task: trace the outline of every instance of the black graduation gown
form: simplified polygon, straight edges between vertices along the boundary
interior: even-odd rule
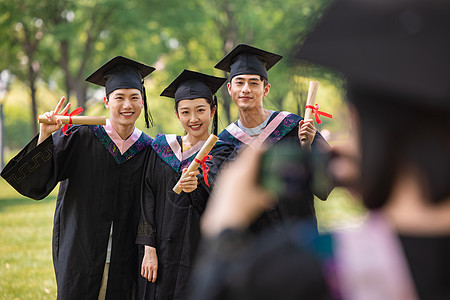
[[[111,224],[113,221],[112,247],[106,299],[134,299],[136,294],[137,268],[137,250],[135,239],[139,217],[139,198],[143,166],[145,155],[144,149],[150,146],[152,139],[143,133],[137,141],[122,156],[102,126],[73,126],[70,136],[64,136],[60,130],[36,147],[37,137],[32,140],[21,152],[8,163],[1,174],[18,192],[25,196],[38,200],[45,198],[53,189],[57,183],[61,182],[56,204],[52,243],[53,260],[58,290],[58,299],[97,299],[105,263]]]
[[[206,162],[209,168],[207,175],[210,188],[205,184],[202,171],[198,177],[200,184],[197,189],[190,193],[183,193],[177,194],[171,190],[180,178],[182,169],[188,166],[195,156],[199,149],[192,148],[190,153],[184,152],[181,159],[181,137],[173,135],[158,135],[152,144],[153,150],[147,152],[146,166],[144,178],[142,200],[142,216],[136,241],[139,245],[148,245],[156,248],[158,259],[158,271],[156,283],[151,283],[141,276],[139,280],[139,299],[187,299],[187,284],[192,264],[200,237],[200,217],[205,208],[207,200],[220,166],[232,153],[235,148],[218,140],[211,152],[212,160]],[[139,257],[141,265],[143,255],[143,247],[141,247]],[[178,153],[178,157],[173,153]]]
[[[326,170],[326,158],[332,149],[320,133],[316,131],[315,137],[311,146],[311,152],[318,157],[323,157],[323,161],[316,161],[321,167],[315,170],[322,170],[314,174],[321,178],[323,183],[319,186],[312,187],[310,180],[303,182],[302,186],[298,188],[295,195],[287,195],[286,199],[280,199],[275,208],[267,211],[251,225],[251,230],[256,233],[260,232],[273,225],[289,219],[311,218],[315,221],[314,195],[325,201],[335,186]],[[264,141],[270,146],[280,142],[288,142],[297,147],[299,152],[303,151],[298,139],[299,121],[304,118],[291,113],[275,111],[270,118],[265,130],[269,130],[269,134]],[[219,134],[219,138],[233,145],[237,148],[247,145],[251,142],[251,138],[239,128],[236,123],[232,123]],[[274,126],[270,132],[270,125],[276,121],[278,125]],[[277,119],[284,115],[279,124]]]

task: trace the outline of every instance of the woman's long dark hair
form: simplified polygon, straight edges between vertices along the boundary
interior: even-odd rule
[[[422,184],[427,197],[434,203],[439,202],[450,196],[450,186],[449,182],[450,174],[450,114],[448,109],[439,110],[434,107],[427,107],[426,101],[405,96],[364,89],[348,87],[348,99],[355,107],[359,115],[360,123],[360,138],[362,153],[362,190],[364,204],[370,209],[375,209],[383,206],[391,193],[394,180],[401,168],[410,165],[418,170],[423,179]]]
[[[215,93],[213,96],[213,102],[209,105],[211,105],[211,111],[215,106],[216,108],[216,109],[215,113],[213,117],[212,128],[212,133],[217,136],[218,132],[218,106],[217,97]]]

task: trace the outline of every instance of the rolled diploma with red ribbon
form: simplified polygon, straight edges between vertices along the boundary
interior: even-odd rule
[[[66,116],[58,115],[54,116],[55,120],[55,121],[49,122],[46,116],[44,115],[40,115],[38,119],[39,123],[50,124],[56,124],[56,117],[57,118],[61,120],[63,124],[71,124],[92,125],[105,125],[106,123],[106,117],[104,116]]]
[[[213,134],[211,134],[197,154],[195,158],[199,161],[203,161],[204,157],[209,153],[214,146],[218,140],[219,138]],[[182,190],[180,186],[180,181],[187,177],[189,173],[194,171],[197,170],[200,165],[199,163],[194,160],[191,163],[187,169],[188,170],[184,173],[183,173],[181,177],[177,183],[174,187],[173,190],[175,193],[180,194]]]
[[[310,83],[308,93],[306,106],[304,118],[305,122],[307,120],[312,120],[312,109],[307,106],[314,106],[318,88],[319,82],[317,81],[310,81]],[[302,140],[306,140],[307,138],[303,136],[301,138]]]

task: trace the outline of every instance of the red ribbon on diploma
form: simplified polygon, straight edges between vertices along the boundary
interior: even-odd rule
[[[305,107],[311,109],[317,123],[317,124],[321,124],[322,122],[319,117],[319,115],[321,115],[332,119],[333,118],[332,115],[321,111],[319,111],[320,106],[317,104],[314,105],[316,106],[308,105]]]
[[[206,155],[203,159],[202,161],[201,161],[196,158],[194,158],[194,161],[198,163],[202,166],[203,175],[205,183],[208,187],[210,187],[208,182],[207,175],[208,171],[209,173],[209,168],[206,164],[205,162],[212,159],[212,156],[210,155]]]
[[[69,136],[72,131],[72,121],[71,117],[79,114],[84,110],[80,107],[76,109],[69,114],[67,112],[63,115],[68,116],[69,116],[69,123],[64,125],[62,131],[64,135]],[[70,126],[70,132],[67,133],[67,131],[69,128]]]

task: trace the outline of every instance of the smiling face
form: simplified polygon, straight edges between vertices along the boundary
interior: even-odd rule
[[[270,84],[264,85],[264,82],[259,75],[238,75],[233,77],[230,83],[227,84],[228,89],[229,93],[233,100],[233,101],[238,107],[240,111],[245,111],[252,110],[256,108],[262,108],[262,101],[264,97],[266,97],[269,92],[270,88]]]
[[[105,105],[110,111],[110,119],[111,123],[116,129],[120,127],[130,127],[134,128],[135,123],[139,116],[143,107],[143,100],[141,92],[137,89],[117,89],[110,93],[109,97],[104,99]]]
[[[211,109],[211,105],[203,98],[197,98],[190,100],[181,100],[178,102],[177,109],[175,112],[187,134],[187,137],[191,138],[196,141],[205,140],[209,137],[209,131],[208,131],[211,119],[214,115],[216,108]]]

